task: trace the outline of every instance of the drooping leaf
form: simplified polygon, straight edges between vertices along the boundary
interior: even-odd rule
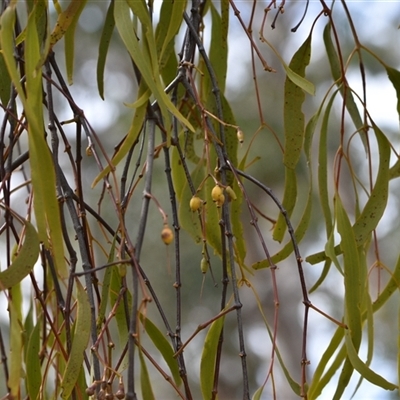
[[[0,37],[3,54],[9,73],[24,108],[28,120],[29,140],[29,156],[31,168],[32,185],[35,193],[34,200],[34,206],[39,238],[51,251],[57,270],[61,277],[67,277],[67,272],[64,260],[64,249],[60,219],[59,208],[55,190],[56,185],[55,175],[51,155],[45,139],[43,127],[42,92],[42,84],[40,63],[41,59],[38,36],[36,26],[36,19],[34,13],[28,18],[25,59],[26,82],[25,89],[22,88],[21,79],[15,63],[12,31],[13,33],[15,18],[15,8],[11,4],[4,12],[1,18],[1,26]],[[52,243],[50,247],[49,238]]]
[[[70,16],[71,21],[69,26],[65,33],[65,55],[67,78],[68,82],[71,86],[73,83],[73,70],[74,66],[75,44],[75,32],[78,21],[81,13],[86,5],[87,0],[79,0],[79,6],[76,10],[72,16]]]
[[[81,372],[84,359],[84,353],[89,342],[90,330],[90,325],[91,311],[87,293],[79,281],[76,281],[77,291],[77,314],[73,339],[71,350],[63,376],[61,385],[62,391],[61,397],[64,399],[70,398],[72,392]]]
[[[302,110],[302,106],[305,99],[305,94],[303,90],[288,77],[285,82],[284,95],[284,130],[285,134],[284,157],[283,162],[287,168],[294,169],[300,159],[300,155],[303,148],[303,143],[305,134],[304,117]],[[311,41],[312,37],[311,33],[294,55],[288,67],[300,76],[304,77],[306,68],[310,61],[311,53]]]
[[[32,331],[27,345],[27,349],[25,362],[26,368],[26,383],[27,393],[30,399],[37,399],[42,383],[42,378],[40,360],[39,354],[40,350],[40,334],[41,324],[39,320]]]
[[[24,242],[19,251],[18,254],[10,266],[5,270],[0,273],[0,290],[2,290],[13,287],[23,280],[32,270],[38,258],[39,252],[39,240],[38,235],[34,227],[29,221],[21,219],[25,227],[25,235]]]
[[[142,398],[147,400],[155,400],[150,377],[148,371],[144,357],[142,352],[139,348],[140,370],[140,380],[141,384]]]
[[[104,73],[106,60],[110,42],[115,25],[114,16],[114,1],[111,1],[107,11],[99,44],[99,54],[97,62],[97,81],[98,89],[100,97],[104,100]]]
[[[82,10],[82,3],[85,3],[85,0],[71,0],[69,4],[66,9],[59,14],[54,28],[50,36],[50,44],[52,48],[68,31],[72,23],[74,23],[76,15],[80,16],[79,15]]]
[[[174,380],[177,386],[180,386],[182,382],[179,372],[177,361],[174,357],[174,352],[172,347],[170,343],[167,339],[165,334],[162,333],[152,321],[140,314],[139,316],[143,326],[146,332],[149,336],[153,343],[159,351],[165,361],[170,369]]]
[[[114,17],[118,31],[131,57],[141,74],[144,81],[151,91],[157,100],[162,114],[165,119],[165,126],[169,127],[170,115],[167,110],[174,116],[184,125],[194,132],[194,129],[188,120],[178,111],[169,98],[162,87],[159,73],[155,42],[152,31],[152,27],[147,9],[142,1],[129,1],[119,0],[115,2],[114,13]],[[149,46],[141,46],[138,38],[130,19],[130,8],[133,12],[139,18],[144,28]]]
[[[366,151],[367,151],[367,142],[366,131],[363,129],[364,125],[360,115],[359,110],[355,101],[351,90],[347,83],[345,76],[342,76],[342,70],[339,58],[331,38],[331,25],[329,22],[324,29],[323,36],[325,47],[327,53],[332,75],[333,79],[337,82],[347,110],[348,111],[356,129],[360,132],[361,139]]]
[[[214,321],[211,325],[206,336],[201,357],[200,370],[200,382],[202,394],[204,399],[207,399],[211,397],[214,381],[214,376],[216,357],[216,353],[219,339],[224,323],[224,316]]]
[[[181,25],[183,18],[183,14],[186,8],[187,1],[185,0],[184,1],[164,2],[162,3],[169,3],[169,7],[171,7],[170,12],[169,19],[164,14],[163,17],[164,17],[163,22],[168,21],[168,27],[164,35],[161,38],[161,34],[159,37],[163,40],[161,48],[159,55],[159,63],[164,65],[166,59],[168,58],[172,49],[171,45],[174,41],[173,40],[177,34]],[[167,8],[163,5],[164,10]]]

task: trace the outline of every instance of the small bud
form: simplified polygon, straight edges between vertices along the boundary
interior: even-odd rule
[[[89,157],[93,155],[92,149],[91,146],[87,146],[86,149],[86,155]]]
[[[172,231],[168,226],[169,225],[164,225],[164,227],[161,233],[161,237],[164,243],[167,245],[171,244],[174,238],[174,235]]]

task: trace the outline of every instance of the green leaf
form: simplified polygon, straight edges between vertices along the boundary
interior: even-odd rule
[[[53,31],[50,36],[50,46],[52,47],[69,31],[70,25],[74,23],[76,15],[80,16],[79,15],[82,10],[82,3],[86,3],[86,0],[71,0],[68,6],[64,11],[59,14]]]
[[[39,320],[35,326],[31,333],[27,346],[27,350],[25,362],[26,368],[26,383],[27,393],[30,399],[37,399],[39,394],[42,383],[42,378],[40,360],[39,354],[40,352],[40,336],[41,324]]]
[[[390,279],[375,301],[372,306],[374,312],[378,311],[388,300],[394,292],[395,293],[400,287],[400,256],[399,254],[394,270],[391,275]]]
[[[380,375],[376,373],[372,370],[359,358],[358,353],[353,343],[351,335],[349,330],[347,330],[345,336],[347,352],[350,360],[355,369],[359,372],[362,377],[366,379],[373,384],[381,387],[386,390],[394,390],[398,388],[398,386],[390,382],[385,379]]]
[[[311,95],[315,95],[315,88],[314,84],[303,77],[299,75],[293,71],[285,64],[283,64],[283,66],[289,79],[295,84],[306,92]]]
[[[379,155],[379,162],[378,171],[373,189],[362,211],[352,227],[356,241],[358,246],[363,246],[368,239],[371,233],[376,228],[386,209],[389,191],[389,176],[390,148],[390,143],[380,129],[375,124],[373,126],[378,145]],[[315,264],[320,262],[326,260],[326,256],[325,252],[320,252],[309,256],[305,259],[311,264]],[[336,255],[342,254],[339,246],[336,246],[334,250]]]
[[[21,87],[21,79],[15,63],[13,32],[15,20],[15,13],[14,6],[9,6],[4,12],[1,19],[0,39],[4,58],[11,78],[23,105],[28,122],[29,153],[30,158],[32,185],[35,193],[34,200],[34,206],[39,238],[51,250],[57,270],[62,278],[68,275],[64,260],[64,249],[58,202],[56,198],[55,187],[55,175],[51,156],[45,138],[43,126],[42,93],[42,84],[40,63],[41,59],[39,48],[39,41],[37,33],[35,15],[31,14],[28,20],[27,30],[25,59],[26,81],[25,90]],[[51,247],[49,243],[49,236],[51,241]]]
[[[97,82],[99,94],[104,101],[104,74],[105,66],[108,50],[112,35],[115,26],[114,15],[114,1],[111,1],[107,11],[99,44],[99,54],[97,62]]]
[[[178,111],[164,91],[161,84],[158,66],[158,59],[157,59],[155,42],[152,36],[152,29],[146,7],[142,1],[132,1],[118,0],[115,2],[114,17],[118,31],[125,46],[140,72],[145,82],[157,100],[162,114],[165,119],[165,125],[169,126],[170,117],[167,110],[183,124],[193,131],[194,129],[188,120]],[[139,18],[145,29],[147,40],[149,47],[139,45],[139,40],[133,29],[132,23],[130,19],[130,8]]]
[[[22,348],[23,344],[22,335],[22,322],[20,318],[21,313],[22,301],[21,296],[15,296],[12,301],[8,301],[8,308],[11,322],[10,323],[10,351],[8,359],[9,365],[9,377],[7,382],[11,395],[17,398],[20,390],[20,386],[21,374],[23,370],[22,361]]]
[[[155,400],[150,378],[142,351],[139,348],[139,356],[141,368],[140,371],[140,380],[141,384],[142,398],[148,400]]]
[[[37,232],[30,222],[21,218],[20,221],[25,225],[25,235],[24,242],[12,264],[5,270],[0,273],[0,290],[2,290],[13,287],[22,281],[32,270],[38,258],[39,252],[39,244],[40,244]]]
[[[143,326],[146,332],[149,336],[153,343],[159,351],[165,361],[170,369],[172,375],[175,382],[177,386],[180,386],[182,382],[180,375],[178,366],[177,361],[174,357],[174,353],[173,349],[171,345],[167,339],[165,334],[162,333],[152,321],[140,314],[139,316]]]
[[[129,329],[125,310],[123,297],[118,300],[120,301],[115,310],[115,318],[117,325],[121,347],[127,341],[129,334]],[[111,308],[114,308],[118,298],[121,288],[121,276],[117,265],[110,268],[112,271],[111,280],[109,289],[110,305]],[[131,295],[128,289],[125,293],[128,303],[128,309],[130,309],[131,303]]]
[[[94,180],[92,184],[92,188],[96,186],[99,181],[101,180],[114,169],[125,156],[128,152],[137,138],[140,133],[142,129],[146,114],[147,107],[147,103],[143,103],[135,111],[132,123],[128,133],[119,149],[111,161],[112,166],[108,165],[102,170]],[[144,85],[140,85],[138,93],[138,100],[142,97],[143,92],[141,91],[145,90]]]
[[[355,237],[358,246],[364,244],[371,232],[376,228],[386,209],[389,192],[389,172],[390,154],[391,150],[389,141],[380,129],[373,123],[373,128],[377,139],[379,154],[379,162],[378,171],[373,189],[360,215],[357,219],[353,227]]]
[[[342,346],[325,374],[323,374],[328,364],[335,354],[344,336],[344,329],[338,326],[328,346],[321,357],[310,382],[308,392],[308,399],[311,400],[317,399],[326,385],[330,382],[333,376],[343,362],[346,355],[345,346]]]
[[[325,28],[323,34],[324,43],[327,53],[332,75],[333,79],[337,82],[341,94],[344,99],[345,106],[351,117],[355,127],[360,133],[361,139],[366,151],[368,146],[366,132],[363,128],[364,124],[359,113],[359,109],[356,104],[351,90],[344,75],[342,77],[342,71],[337,53],[333,44],[330,32],[332,24],[328,23]]]
[[[201,357],[200,370],[200,382],[202,394],[204,399],[211,399],[214,382],[214,373],[215,369],[216,355],[218,344],[219,339],[224,325],[224,316],[214,321],[211,325],[206,336]]]
[[[87,294],[80,282],[76,279],[77,291],[77,314],[73,339],[71,350],[64,373],[61,384],[62,392],[61,396],[63,399],[70,398],[71,394],[78,379],[81,371],[84,359],[84,353],[89,342],[90,330],[90,323],[91,313],[90,306]]]
[[[170,54],[173,48],[173,40],[178,33],[183,19],[183,14],[186,9],[187,0],[180,0],[171,2],[167,1],[162,3],[162,12],[159,25],[161,22],[161,18],[163,18],[162,21],[167,28],[167,30],[163,29],[162,35],[160,34],[157,39],[163,40],[159,54],[159,64],[164,65]],[[167,8],[168,6],[168,14],[166,14]]]
[[[285,182],[284,195],[282,205],[286,211],[289,218],[292,214],[295,206],[297,202],[297,175],[294,169],[286,168],[285,169]],[[287,229],[286,220],[282,213],[279,213],[279,215],[273,231],[273,239],[276,241],[281,242]]]
[[[300,159],[300,155],[302,150],[305,132],[304,119],[304,115],[302,111],[302,106],[305,99],[305,94],[299,85],[293,82],[288,73],[285,83],[284,94],[284,126],[285,136],[284,157],[283,161],[286,168],[294,169]],[[294,55],[289,65],[290,71],[297,73],[300,77],[305,77],[305,70],[310,61],[311,53],[311,42],[312,36],[310,34],[302,45]]]
[[[399,117],[400,115],[400,71],[385,65],[385,68],[388,75],[389,79],[391,82],[396,91],[397,99],[397,110]]]
[[[221,6],[221,16],[214,6],[213,2],[210,2],[211,15],[212,19],[211,26],[211,37],[209,54],[209,58],[212,65],[221,94],[225,93],[225,84],[227,72],[228,48],[229,11],[229,1],[224,0],[219,3]]]
[[[68,83],[71,85],[73,84],[73,77],[74,55],[75,31],[81,13],[86,5],[87,0],[79,0],[79,5],[76,9],[74,13],[68,18],[71,19],[70,24],[68,28],[65,33],[65,47],[64,45],[65,53],[66,67]]]
[[[345,312],[345,322],[348,328],[344,336],[349,336],[352,348],[357,353],[361,343],[362,335],[361,312],[361,298],[362,294],[361,289],[364,286],[361,277],[361,267],[359,259],[356,241],[347,213],[344,209],[338,193],[335,197],[335,212],[337,220],[337,230],[341,237],[341,241],[340,245],[343,253],[343,261],[345,296],[344,294]],[[334,399],[341,399],[343,394],[344,389],[348,384],[352,375],[355,366],[349,354],[349,341],[346,339],[346,348],[348,356],[346,360],[339,379],[339,384],[334,395]]]

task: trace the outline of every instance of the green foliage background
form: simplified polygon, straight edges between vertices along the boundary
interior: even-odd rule
[[[372,390],[382,396],[398,397],[398,290],[400,278],[397,213],[399,165],[398,130],[375,121],[367,100],[370,78],[380,72],[399,98],[400,78],[398,53],[383,51],[363,39],[358,26],[358,11],[344,1],[309,5],[227,1],[132,1],[52,3],[39,0],[3,2],[0,24],[0,95],[2,111],[0,166],[2,207],[0,295],[7,311],[0,324],[1,388],[2,398],[91,398],[195,399],[328,398],[349,398],[354,393]],[[232,55],[250,54],[248,65]],[[400,115],[399,102],[386,106]],[[243,67],[243,77],[231,72]],[[110,121],[105,129],[98,121]]]

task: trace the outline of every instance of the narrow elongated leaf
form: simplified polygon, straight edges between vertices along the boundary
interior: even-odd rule
[[[297,202],[297,176],[295,170],[289,168],[285,168],[285,183],[284,196],[282,201],[282,205],[286,211],[289,218],[292,214],[295,206]],[[287,228],[286,221],[281,212],[279,215],[273,231],[273,239],[279,242],[281,242],[285,233]]]
[[[206,336],[204,344],[203,349],[200,366],[200,382],[202,394],[204,399],[207,399],[211,397],[213,388],[216,354],[218,343],[219,338],[224,324],[224,317],[221,317],[212,323]]]
[[[348,111],[356,129],[359,130],[362,142],[366,151],[367,151],[367,142],[366,131],[362,129],[364,125],[360,115],[359,110],[355,101],[350,87],[348,87],[347,80],[342,74],[339,58],[331,38],[331,25],[329,22],[324,29],[323,36],[325,46],[327,53],[332,75],[333,79],[337,82],[347,110]]]
[[[71,393],[79,377],[82,368],[84,357],[84,353],[88,344],[90,333],[90,323],[89,323],[91,316],[90,306],[87,294],[80,282],[76,280],[77,292],[77,314],[73,339],[71,350],[61,384],[62,392],[61,397],[64,399],[70,398]]]
[[[146,364],[143,354],[141,350],[139,350],[139,356],[141,369],[140,370],[140,380],[141,384],[142,398],[147,400],[155,400],[150,378]]]
[[[328,376],[328,379],[324,379],[324,371],[340,345],[344,336],[344,331],[342,327],[338,327],[333,335],[331,340],[326,349],[322,355],[316,368],[313,374],[311,381],[309,385],[308,393],[308,397],[310,400],[317,399],[322,391],[333,375],[333,374]],[[341,349],[337,355],[336,359],[338,362],[334,362],[337,366],[336,370],[344,360],[345,354],[345,348],[343,345]]]
[[[377,177],[372,191],[367,202],[360,215],[357,219],[353,227],[355,237],[358,245],[362,245],[367,239],[371,232],[376,228],[386,209],[389,192],[389,175],[390,151],[390,144],[388,140],[381,130],[375,125],[373,126],[378,145],[379,155],[379,164]]]
[[[362,278],[361,266],[359,260],[356,241],[348,216],[343,207],[340,197],[336,194],[335,199],[335,212],[337,220],[337,230],[341,237],[341,241],[340,245],[343,253],[343,262],[345,294],[344,298],[345,304],[345,321],[348,327],[345,335],[349,336],[352,348],[357,353],[361,343],[362,334],[361,315],[361,300],[362,294],[361,289],[364,285]],[[346,339],[346,348],[348,355],[339,378],[339,384],[334,395],[334,399],[341,399],[343,394],[344,389],[348,384],[353,373],[355,366],[349,355],[349,341]]]
[[[172,48],[173,40],[178,33],[183,19],[183,14],[186,8],[187,0],[180,0],[182,1],[166,2],[162,2],[169,4],[171,8],[169,18],[165,19],[165,14],[163,22],[168,21],[168,26],[164,36],[163,37],[159,36],[163,41],[159,55],[159,60],[160,64],[164,64],[166,59],[167,59]]]
[[[294,169],[299,160],[302,149],[305,134],[304,117],[302,110],[302,106],[305,99],[305,94],[300,87],[287,77],[285,82],[284,107],[284,125],[285,137],[284,158],[283,162],[287,168]],[[311,33],[295,54],[290,62],[289,67],[292,71],[303,77],[305,76],[305,70],[310,61],[311,53],[311,41],[312,37]]]
[[[177,386],[180,386],[182,382],[179,372],[177,361],[174,357],[174,352],[172,347],[169,341],[167,340],[166,335],[163,334],[152,321],[140,314],[140,319],[142,324],[153,343],[160,352],[160,353],[170,369],[172,375],[175,382]]]
[[[64,260],[64,249],[58,204],[55,191],[55,175],[51,156],[45,138],[43,127],[42,94],[42,83],[41,76],[39,42],[37,34],[35,14],[31,14],[28,20],[27,31],[25,60],[26,76],[26,85],[24,91],[21,85],[21,79],[15,63],[12,32],[14,28],[15,16],[14,6],[9,6],[2,15],[0,37],[3,54],[10,76],[17,90],[20,99],[23,104],[28,121],[29,137],[29,152],[32,175],[32,184],[35,193],[34,200],[36,221],[40,240],[51,250],[57,270],[61,277],[67,277],[67,272]],[[51,247],[49,244],[49,236],[51,241]]]
[[[385,67],[388,77],[396,91],[397,99],[397,111],[400,118],[400,71],[397,70],[388,66],[385,66]]]
[[[71,19],[70,24],[65,33],[65,53],[66,67],[68,83],[71,85],[73,84],[73,71],[74,63],[75,45],[74,47],[75,41],[75,32],[78,21],[81,14],[86,4],[87,0],[79,0],[79,5],[74,13],[68,18]]]
[[[388,199],[389,189],[389,173],[390,151],[390,144],[386,137],[376,125],[373,126],[378,145],[379,155],[379,162],[378,171],[373,189],[363,209],[352,227],[357,244],[359,246],[363,245],[368,239],[371,233],[377,226],[385,211]],[[307,263],[314,264],[326,260],[326,256],[325,252],[320,252],[307,257]],[[335,255],[341,254],[341,250],[339,246],[335,246]]]
[[[106,60],[109,46],[113,32],[115,27],[114,14],[114,1],[111,1],[107,11],[99,44],[99,54],[97,62],[97,80],[98,90],[101,97],[104,101],[104,73]]]
[[[114,16],[117,29],[128,51],[139,70],[144,80],[154,96],[156,97],[159,106],[166,121],[165,125],[169,126],[170,117],[167,111],[167,109],[183,124],[193,131],[194,129],[188,120],[178,111],[164,91],[161,84],[158,67],[158,63],[154,38],[152,39],[154,45],[147,48],[140,46],[138,38],[134,32],[129,12],[130,9],[126,1],[122,0],[115,1]],[[129,4],[135,14],[140,18],[142,23],[146,29],[147,39],[152,35],[152,29],[151,24],[147,27],[147,21],[149,17],[146,7],[142,11],[142,2],[129,1]]]
[[[76,15],[82,11],[81,7],[85,0],[71,0],[71,1],[65,10],[59,14],[54,28],[50,36],[50,44],[52,48],[65,34],[68,30],[70,26],[74,21]]]
[[[116,306],[116,301],[117,303],[119,293],[121,288],[121,276],[119,272],[118,266],[114,266],[110,268],[112,271],[111,279],[109,288],[110,306],[112,308],[116,307],[115,312],[115,318],[117,325],[121,347],[126,342],[129,335],[129,329],[123,299],[119,299],[120,303]],[[129,308],[131,305],[131,295],[129,291],[126,291],[125,296],[127,296],[128,306]]]
[[[227,72],[228,48],[228,42],[229,14],[229,2],[226,0],[220,1],[221,9],[221,16],[218,12],[212,2],[210,2],[211,15],[212,19],[212,24],[211,41],[209,55],[210,61],[213,67],[213,68],[219,88],[222,94],[225,92],[225,84]]]
[[[22,370],[22,348],[23,344],[22,335],[22,322],[20,318],[22,306],[22,298],[16,295],[14,300],[8,303],[8,307],[10,315],[10,340],[9,367],[9,377],[7,382],[11,395],[17,398],[20,390],[20,382]]]
[[[31,272],[38,258],[39,252],[39,239],[36,231],[32,224],[28,221],[22,219],[25,227],[25,235],[24,242],[19,251],[18,254],[10,266],[5,270],[0,273],[0,291],[14,286],[20,282]]]
[[[381,387],[386,390],[394,390],[398,388],[398,386],[388,381],[380,375],[376,373],[372,370],[359,358],[358,353],[353,343],[351,336],[350,331],[346,331],[345,337],[346,343],[347,352],[350,360],[355,369],[359,372],[362,376],[373,384]]]
[[[25,362],[26,366],[26,381],[27,393],[30,399],[37,399],[40,389],[42,382],[42,378],[40,360],[39,354],[40,350],[40,335],[41,323],[37,322],[29,338],[27,349]]]
[[[142,129],[146,113],[147,102],[138,107],[135,111],[132,123],[128,133],[126,137],[115,156],[113,157],[112,161],[112,168],[114,169],[122,159],[123,159],[130,149],[140,133]],[[96,186],[98,182],[102,180],[105,176],[111,172],[111,166],[107,165],[98,175],[95,179],[92,184],[92,188]],[[138,98],[140,98],[144,89],[139,89]]]

